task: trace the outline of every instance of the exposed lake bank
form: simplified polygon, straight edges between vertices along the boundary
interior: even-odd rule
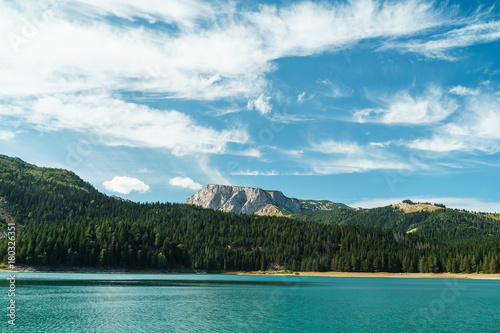
[[[308,276],[338,277],[376,277],[405,278],[434,278],[457,279],[477,279],[496,280],[500,280],[500,274],[477,274],[473,273],[469,274],[465,273],[400,273],[378,272],[286,272],[288,271],[283,272],[279,271],[275,272],[265,272],[258,271],[254,272],[240,272],[224,273],[227,274],[250,275],[273,275]]]
[[[216,274],[225,273],[223,271],[213,270],[215,271],[208,270],[204,271],[191,269],[171,269],[167,270],[159,269],[137,269],[119,268],[97,267],[87,267],[65,266],[16,266],[15,269],[0,268],[0,272],[31,272],[42,273],[46,272],[59,273],[97,273],[120,274]]]
[[[311,276],[334,277],[374,277],[405,278],[434,278],[457,279],[471,279],[500,280],[500,274],[452,273],[400,273],[378,272],[305,272],[279,271],[253,271],[249,272],[239,271],[235,271],[207,270],[207,271],[188,269],[181,269],[165,270],[155,269],[139,270],[119,268],[87,267],[77,267],[69,266],[65,267],[35,266],[20,266],[13,270],[4,268],[0,268],[0,272],[42,272],[77,273],[100,273],[123,274],[218,274],[241,275],[270,275],[293,276]]]

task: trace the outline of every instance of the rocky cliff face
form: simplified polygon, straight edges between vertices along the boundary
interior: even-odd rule
[[[200,206],[204,208],[208,208],[241,214],[248,214],[259,213],[259,215],[267,215],[268,210],[274,215],[279,208],[283,208],[292,212],[301,212],[300,201],[296,199],[291,199],[285,196],[281,192],[277,191],[268,192],[259,188],[254,188],[209,184],[189,198],[185,203]],[[278,207],[273,210],[273,206]]]
[[[266,191],[260,188],[254,188],[209,184],[189,198],[185,203],[212,209],[241,214],[274,215],[280,215],[301,212],[310,212],[336,209],[348,206],[331,202],[326,200],[321,201],[309,200],[302,200],[286,197],[281,191]]]

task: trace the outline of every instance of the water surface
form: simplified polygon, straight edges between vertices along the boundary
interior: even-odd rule
[[[7,273],[0,273],[0,292],[3,296],[4,312],[0,326],[2,332],[181,332],[355,332],[363,331],[380,332],[434,331],[445,332],[498,332],[500,325],[500,281],[479,280],[329,277],[277,276],[117,274],[45,273],[16,273],[16,328],[7,324],[8,288]]]

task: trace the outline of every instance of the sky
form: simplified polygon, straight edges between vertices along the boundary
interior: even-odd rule
[[[0,1],[0,154],[15,156],[35,165],[70,169],[102,192],[140,202],[182,202],[206,184],[226,184],[282,191],[286,196],[304,199],[324,199],[360,207],[382,206],[408,199],[477,211],[500,212],[500,10],[494,1],[389,1],[367,0],[339,1],[300,1],[96,0]]]

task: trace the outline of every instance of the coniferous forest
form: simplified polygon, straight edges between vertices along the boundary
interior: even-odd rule
[[[17,159],[0,156],[0,228],[5,231],[8,220],[13,219],[16,223],[16,265],[107,267],[138,269],[167,269],[188,268],[208,270],[265,270],[271,267],[300,271],[423,272],[464,272],[500,273],[500,239],[498,235],[499,221],[492,217],[446,209],[439,213],[403,214],[389,207],[355,213],[350,211],[334,210],[330,212],[331,218],[322,216],[320,221],[305,217],[306,222],[284,217],[241,215],[210,210],[182,204],[156,203],[136,203],[104,195],[70,171],[36,167]],[[401,225],[409,227],[423,221],[424,234],[403,232]],[[8,262],[7,238],[0,240],[0,262]],[[439,219],[441,228],[432,228],[432,220]],[[474,227],[463,229],[467,222]]]

